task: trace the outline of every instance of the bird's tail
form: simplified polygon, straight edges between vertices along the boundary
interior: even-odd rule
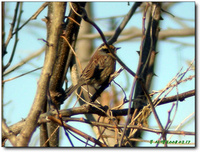
[[[65,92],[65,96],[66,94],[65,99],[67,99],[79,86],[77,83],[75,86],[71,85]]]

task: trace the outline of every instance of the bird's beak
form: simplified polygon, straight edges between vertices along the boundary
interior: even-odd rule
[[[122,47],[117,47],[116,50],[120,49]]]

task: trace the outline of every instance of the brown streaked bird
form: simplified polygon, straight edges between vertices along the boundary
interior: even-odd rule
[[[116,64],[116,60],[112,57],[112,55],[105,44],[102,44],[101,46],[97,48],[97,49],[91,58],[91,59],[85,68],[82,72],[82,74],[81,74],[77,84],[73,86],[73,85],[68,88],[66,92],[66,97],[68,97],[77,89],[81,86],[84,85],[88,85],[92,86],[96,89],[98,89],[104,82],[109,81],[110,77],[115,71]],[[113,45],[109,45],[109,48],[115,53],[119,48],[114,47]]]

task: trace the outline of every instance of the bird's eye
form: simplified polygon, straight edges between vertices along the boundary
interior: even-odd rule
[[[101,50],[106,53],[109,53],[109,51],[110,50],[106,49]]]

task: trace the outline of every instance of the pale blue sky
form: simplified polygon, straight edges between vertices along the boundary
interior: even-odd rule
[[[26,117],[29,111],[35,96],[37,85],[37,81],[39,80],[40,70],[38,71],[20,78],[5,83],[4,103],[8,103],[9,101],[13,101],[4,108],[4,115],[9,125],[17,122]],[[163,41],[159,41],[157,48],[158,53],[157,58],[157,64],[155,70],[157,77],[154,78],[153,90],[160,90],[174,77],[182,66],[184,72],[187,67],[186,60],[192,60],[195,56],[195,48],[190,46],[182,46],[178,44],[173,44]],[[47,15],[47,8],[38,16],[37,20],[31,21],[30,24],[42,24],[43,28],[36,28],[33,26],[25,26],[19,33],[19,41],[14,59],[10,67],[11,67],[20,61],[31,53],[36,51],[44,45],[43,41],[37,40],[40,38],[46,39],[46,34],[45,23],[40,20]],[[99,18],[112,16],[125,15],[134,3],[132,1],[128,7],[127,2],[105,2],[94,2],[94,14],[95,18]],[[122,47],[118,52],[118,56],[132,69],[136,71],[138,60],[138,55],[136,52],[140,47],[140,41],[132,41],[118,43],[116,46]],[[183,2],[175,5],[170,9],[170,13],[178,17],[195,20],[195,2]],[[172,126],[176,126],[186,117],[194,111],[194,97],[188,99],[184,102],[180,102],[178,105],[178,111]],[[44,58],[44,53],[42,56],[33,60],[34,65],[30,62],[3,79],[8,79],[38,67],[42,66]],[[26,20],[39,8],[42,3],[40,2],[24,2],[24,12],[21,19]],[[163,13],[162,17],[165,19],[161,23],[161,30],[165,30],[171,28],[180,28],[180,25],[174,22],[169,14]],[[162,118],[161,123],[165,124],[167,120],[167,111],[171,108],[171,104],[161,106],[156,109],[158,113]],[[126,28],[134,26],[141,28],[142,20],[141,14],[135,14]],[[194,80],[179,86],[179,94],[185,91],[194,89],[195,85]],[[115,80],[123,87],[129,85],[129,91],[132,84],[132,77],[129,83],[123,83],[124,77],[124,72]],[[15,6],[15,2],[9,2],[10,4],[5,8],[8,12],[7,16],[12,16]],[[182,42],[189,43],[195,45],[195,41],[194,37],[186,37],[176,39]],[[145,133],[142,139],[150,140],[155,138],[156,134],[150,133]],[[86,127],[76,128],[92,135],[94,134],[90,132],[90,127],[87,125],[82,125]],[[156,122],[151,114],[149,121],[149,127],[157,127]],[[9,54],[12,50],[13,39],[7,49],[8,53],[5,57],[5,62],[9,58]],[[107,31],[106,24],[101,21],[96,22],[101,29]],[[194,125],[191,124],[182,129],[188,131],[194,131]],[[11,20],[6,20],[6,35],[10,27]],[[195,22],[185,21],[185,24],[190,27],[195,27]],[[194,136],[185,136],[183,140],[190,140],[194,142]],[[63,146],[69,145],[66,137],[60,144]],[[141,143],[140,146],[149,146],[149,143]],[[95,42],[97,46],[101,44],[100,40]],[[176,90],[175,89],[170,95],[176,95]],[[194,75],[193,70],[188,75]],[[173,140],[174,140],[180,137],[174,137]],[[175,41],[175,37],[170,39]],[[80,143],[75,143],[76,147]],[[120,68],[118,64],[116,68]],[[30,145],[34,145],[33,141]],[[129,95],[130,91],[126,93]],[[122,17],[118,20],[121,21]]]

